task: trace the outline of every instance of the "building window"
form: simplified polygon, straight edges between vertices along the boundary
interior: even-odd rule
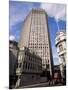
[[[62,45],[63,44],[59,45],[59,51],[63,51],[63,49]]]
[[[22,60],[22,55],[19,55],[18,58],[20,60]]]
[[[45,64],[42,64],[42,66],[45,66]]]
[[[27,55],[26,51],[25,54],[26,55]]]
[[[25,61],[23,64],[23,69],[27,69],[28,67],[27,68],[27,63]]]
[[[18,67],[21,67],[21,63],[20,64],[19,62]]]
[[[48,64],[46,66],[49,70],[49,64]]]
[[[63,54],[61,57],[63,61],[64,64],[65,62],[65,58]]]
[[[27,70],[27,63],[25,63],[25,67]]]
[[[30,69],[30,62],[28,65],[28,69]]]

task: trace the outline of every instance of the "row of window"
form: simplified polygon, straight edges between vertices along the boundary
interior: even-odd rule
[[[45,43],[47,41],[43,39],[45,38],[33,38],[29,40],[31,41],[30,42],[34,43],[33,42]]]
[[[32,19],[32,24],[36,24],[43,25],[45,23],[45,19],[37,18],[38,19],[34,18],[36,19]],[[43,19],[43,23],[42,21]]]
[[[38,59],[34,57],[26,56],[25,56],[24,60],[28,62],[36,63],[41,64],[42,60],[38,58]]]
[[[43,30],[43,32],[45,28],[44,25],[36,23],[36,24],[33,23],[31,27],[31,30],[38,30],[36,31]]]
[[[43,49],[41,48],[45,49],[49,47],[47,47],[36,45],[29,45],[29,48],[40,48]]]
[[[40,40],[42,41],[38,40],[30,40],[30,42],[39,44],[40,43],[44,43],[44,41]],[[34,45],[35,45],[35,44],[34,43]]]
[[[22,52],[23,51],[19,51],[18,58],[18,59],[22,59],[24,55],[25,53],[25,55],[30,57],[32,58],[35,57],[33,58],[38,59],[36,55],[34,55],[28,51]]]
[[[44,33],[45,29],[46,28],[39,26],[41,27],[37,27],[33,26],[32,28],[31,26],[31,32],[41,33],[39,32]]]
[[[23,65],[23,69],[32,70],[37,70],[35,71],[39,70],[37,71],[41,70],[41,66],[39,65],[30,63],[24,62]]]
[[[35,43],[29,42],[29,45],[36,45],[43,46],[41,45],[46,46],[48,46],[48,44],[44,43],[46,44],[42,43],[37,44],[39,43]]]
[[[37,18],[43,18],[44,16],[44,14],[36,14],[36,13],[31,16],[34,18],[36,17]]]
[[[28,59],[32,61],[33,59],[33,65],[34,63],[35,65],[34,60],[36,62],[37,61],[37,63],[36,64],[41,65],[42,61],[41,63],[41,59],[38,63],[38,60],[34,59],[35,58],[31,59],[33,58],[28,57],[30,58]],[[49,60],[46,60],[46,57],[42,57],[44,62],[49,63]],[[23,68],[26,67],[27,69],[27,64],[29,63],[26,62],[25,61],[23,65],[25,65]],[[18,67],[21,67],[22,63],[18,63]],[[30,63],[28,66],[28,70],[29,68],[29,67],[35,69],[31,66],[32,67],[30,67]],[[26,63],[26,65],[24,64]],[[24,60],[25,60],[25,59],[24,58]],[[31,64],[32,64],[32,63],[31,62]]]
[[[42,69],[41,66],[41,65],[34,64],[25,62],[23,64],[23,69],[32,70],[37,70],[35,71],[39,70],[38,71]],[[22,68],[22,63],[18,63],[18,68]]]
[[[38,18],[37,19],[35,18],[35,19],[32,19],[32,23],[40,24],[40,25],[42,24],[45,23],[45,19],[42,19],[42,18]],[[44,21],[42,22],[42,20]],[[41,24],[40,23],[41,23]]]
[[[38,38],[34,37],[36,38],[31,38],[30,41],[36,41],[40,42],[42,39],[42,43],[44,41],[45,42],[44,38],[36,37]]]
[[[45,37],[45,35],[44,30],[43,33],[40,29],[40,31],[33,31],[33,28],[30,34],[32,36],[39,36],[39,34],[42,38],[44,34]],[[37,30],[36,28],[35,30]]]
[[[40,63],[41,62],[41,58],[40,58],[36,56],[28,56],[29,60],[30,60],[37,63],[39,62]]]
[[[37,58],[29,56],[25,56],[24,60],[22,60],[22,55],[19,55],[18,58],[18,62],[19,64],[25,61],[29,62],[29,61],[33,63],[41,64],[42,60],[36,57]]]
[[[36,28],[41,28],[39,27],[43,28],[45,24],[46,23],[42,23],[41,21],[33,21],[31,25],[32,25],[32,29],[33,27]]]
[[[40,16],[34,16],[36,17],[32,17],[32,20],[38,21],[45,20],[43,16],[42,17]]]
[[[47,40],[47,38],[44,34],[38,33],[33,33],[35,34],[30,34],[31,39],[36,38],[40,39],[39,38],[45,39],[46,37]],[[45,37],[45,38],[44,38],[44,37]]]
[[[44,35],[38,34],[36,35],[31,35],[32,38],[30,39],[40,39],[38,40],[43,39],[44,39]]]

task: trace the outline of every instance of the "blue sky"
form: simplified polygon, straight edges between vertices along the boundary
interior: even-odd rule
[[[53,55],[54,64],[59,64],[58,56],[55,45],[55,40],[57,30],[58,32],[57,22],[59,26],[60,31],[61,30],[65,30],[66,28],[66,15],[65,11],[66,13],[65,9],[66,11],[65,5],[55,4],[41,3],[34,3],[26,2],[14,1],[10,1],[9,4],[9,20],[10,18],[9,23],[10,21],[9,25],[10,27],[9,26],[10,39],[16,39],[14,40],[19,41],[20,34],[22,26],[23,26],[23,22],[26,17],[31,9],[34,8],[41,8],[45,9],[46,13],[47,11],[48,17],[48,23],[50,36],[52,49]]]

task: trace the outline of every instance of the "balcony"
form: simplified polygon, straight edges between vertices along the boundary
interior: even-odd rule
[[[67,52],[65,51],[67,50],[63,50],[58,52],[59,56]]]
[[[60,37],[56,37],[55,42],[56,45],[60,42],[65,40],[67,38],[64,36]]]

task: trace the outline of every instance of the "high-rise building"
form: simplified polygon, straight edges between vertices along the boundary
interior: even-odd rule
[[[23,27],[22,30],[20,39],[19,44],[19,48],[27,47],[31,50],[32,50],[38,55],[42,58],[42,70],[44,70],[45,72],[45,70],[49,71],[51,76],[52,76],[53,70],[53,63],[52,52],[51,48],[50,37],[48,28],[48,24],[47,15],[45,11],[46,10],[40,9],[32,9],[32,10],[29,14],[24,21]]]

